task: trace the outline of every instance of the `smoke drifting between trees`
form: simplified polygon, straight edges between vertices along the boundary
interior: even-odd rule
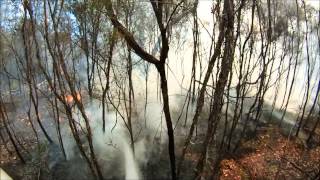
[[[52,177],[58,179],[64,176],[75,179],[74,168],[83,170],[78,176],[95,179],[151,179],[185,179],[218,178],[219,163],[229,154],[235,154],[245,140],[253,138],[257,131],[272,124],[282,129],[287,136],[301,138],[309,148],[317,143],[320,107],[319,94],[320,88],[319,33],[319,6],[309,1],[249,0],[223,0],[208,2],[189,0],[111,1],[26,1],[21,2],[1,1],[0,52],[0,121],[1,142],[6,151],[16,154],[20,161],[27,164],[34,158],[38,162],[46,161],[47,165],[36,165],[41,170],[45,166]]]

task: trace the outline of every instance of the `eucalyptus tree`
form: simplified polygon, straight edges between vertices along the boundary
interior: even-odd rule
[[[185,1],[182,1],[176,5],[173,9],[165,4],[165,1],[156,1],[150,0],[153,9],[160,33],[161,37],[161,42],[160,55],[158,58],[146,52],[144,48],[139,45],[129,30],[119,21],[117,16],[114,12],[112,2],[109,0],[105,2],[105,7],[107,11],[109,18],[116,29],[120,32],[127,43],[134,52],[144,60],[154,65],[159,73],[160,79],[160,84],[162,93],[163,103],[163,110],[165,115],[169,145],[168,147],[169,151],[171,171],[171,175],[172,179],[176,179],[176,163],[175,150],[174,135],[170,110],[169,101],[168,90],[168,86],[165,67],[168,55],[169,49],[169,39],[170,31],[169,33],[172,18],[175,14],[177,9]]]
[[[28,115],[31,120],[34,111],[39,125],[48,142],[53,142],[46,128],[41,124],[40,111],[41,103],[39,94],[52,94],[45,99],[49,102],[57,133],[58,141],[65,157],[66,155],[61,129],[60,119],[66,119],[76,144],[92,173],[98,179],[104,179],[104,173],[97,155],[93,140],[93,124],[80,95],[83,91],[81,87],[86,87],[90,100],[99,99],[102,106],[102,123],[101,128],[104,133],[108,124],[107,113],[113,111],[120,116],[130,137],[131,149],[135,150],[135,139],[138,134],[136,116],[137,91],[134,76],[135,69],[141,70],[145,79],[145,103],[144,108],[145,127],[147,128],[148,87],[150,70],[154,68],[160,84],[162,109],[165,116],[170,164],[171,179],[178,179],[186,168],[185,157],[191,148],[193,139],[201,142],[199,156],[195,165],[195,179],[203,178],[207,169],[207,160],[212,160],[216,171],[224,153],[236,151],[249,130],[250,123],[255,123],[254,131],[258,129],[259,122],[265,112],[266,102],[271,89],[275,89],[272,99],[271,116],[278,108],[283,111],[279,123],[281,127],[297,83],[300,62],[306,62],[307,77],[305,83],[301,114],[297,119],[297,134],[309,124],[313,125],[307,141],[310,142],[319,123],[319,117],[313,122],[310,117],[316,116],[319,94],[319,78],[314,69],[314,61],[310,43],[311,33],[316,31],[318,26],[311,23],[306,4],[302,4],[297,0],[288,4],[275,0],[223,0],[214,1],[211,13],[213,20],[212,33],[207,30],[200,19],[198,6],[202,1],[176,0],[151,0],[147,2],[124,0],[114,1],[110,0],[100,1],[57,1],[22,1],[24,13],[22,19],[18,22],[23,50],[22,57],[17,51],[18,47],[10,47],[16,59],[20,81],[27,84],[29,106]],[[174,122],[173,110],[170,106],[168,75],[170,69],[168,57],[176,42],[174,31],[182,25],[192,29],[192,56],[189,61],[185,60],[180,63],[191,63],[190,78],[186,90],[186,95],[176,125],[186,109],[184,127],[187,136],[182,139],[182,147],[176,148],[176,140]],[[18,140],[14,136],[14,131],[5,129],[19,157],[23,161]],[[202,36],[203,28],[210,35],[210,49],[204,49]],[[43,76],[50,92],[43,92],[38,86],[39,81]],[[1,108],[0,117],[5,126],[8,121],[5,108]],[[75,115],[78,113],[85,124],[79,130]],[[7,63],[3,57],[3,49],[1,46],[1,67]],[[194,113],[190,125],[187,123],[190,110]],[[37,140],[39,135],[34,125],[31,124]],[[212,147],[219,149],[217,154],[210,153]],[[197,133],[197,127],[206,128],[204,132]],[[313,93],[317,90],[309,110],[308,109]],[[307,53],[304,57],[300,47],[304,47]],[[282,102],[278,103],[280,95],[284,95]],[[83,141],[83,136],[88,144],[88,150]],[[194,105],[196,109],[189,110]],[[284,85],[284,92],[280,91]],[[222,135],[219,140],[220,130]]]

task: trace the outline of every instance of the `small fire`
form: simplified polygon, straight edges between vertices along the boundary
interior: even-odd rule
[[[72,106],[74,103],[74,99],[72,95],[70,94],[69,94],[65,96],[65,101],[66,101],[68,105]],[[76,97],[79,102],[81,99],[81,94],[78,92],[76,92]]]

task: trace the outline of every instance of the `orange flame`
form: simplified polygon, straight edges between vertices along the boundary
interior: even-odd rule
[[[73,105],[74,103],[74,99],[72,95],[70,94],[69,94],[65,96],[65,101],[68,103],[66,104]],[[78,92],[76,92],[76,97],[79,102],[81,99],[81,94]]]

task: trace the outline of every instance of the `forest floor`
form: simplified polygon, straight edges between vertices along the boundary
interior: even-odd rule
[[[250,140],[243,142],[237,152],[223,159],[220,163],[220,180],[244,180],[248,179],[261,180],[259,179],[274,180],[295,180],[316,179],[320,179],[319,175],[320,171],[320,128],[317,129],[313,139],[313,148],[308,148],[305,143],[305,142],[298,138],[293,137],[289,138],[281,132],[280,128],[274,125],[270,125],[269,127],[265,127],[257,132],[256,136]]]
[[[288,138],[288,135],[284,134],[282,129],[274,124],[269,124],[259,129],[253,138],[242,142],[240,146],[236,152],[225,156],[220,163],[219,170],[219,180],[258,180],[262,179],[271,180],[303,180],[320,179],[320,177],[316,178],[320,171],[320,127],[317,128],[313,138],[313,147],[311,148],[306,145],[305,141],[298,137],[294,137]],[[27,159],[27,164],[25,165],[20,162],[13,150],[12,144],[8,141],[4,144],[0,142],[0,167],[15,179],[22,179],[26,180],[37,179],[48,179],[49,174],[47,154],[46,144],[37,145],[34,138],[25,135],[21,141],[29,154],[39,153],[38,156],[33,155],[32,157],[41,157],[33,159]],[[195,144],[191,146],[195,148],[192,152],[186,154],[186,160],[190,162],[196,162],[199,154],[198,150],[201,144]],[[30,126],[24,118],[19,118],[26,126]],[[185,172],[185,177],[193,177],[189,168],[190,175]],[[162,159],[167,159],[165,151]],[[166,163],[161,161],[163,164],[157,164],[164,167]],[[10,148],[10,152],[5,150]],[[214,168],[210,168],[211,173]]]

